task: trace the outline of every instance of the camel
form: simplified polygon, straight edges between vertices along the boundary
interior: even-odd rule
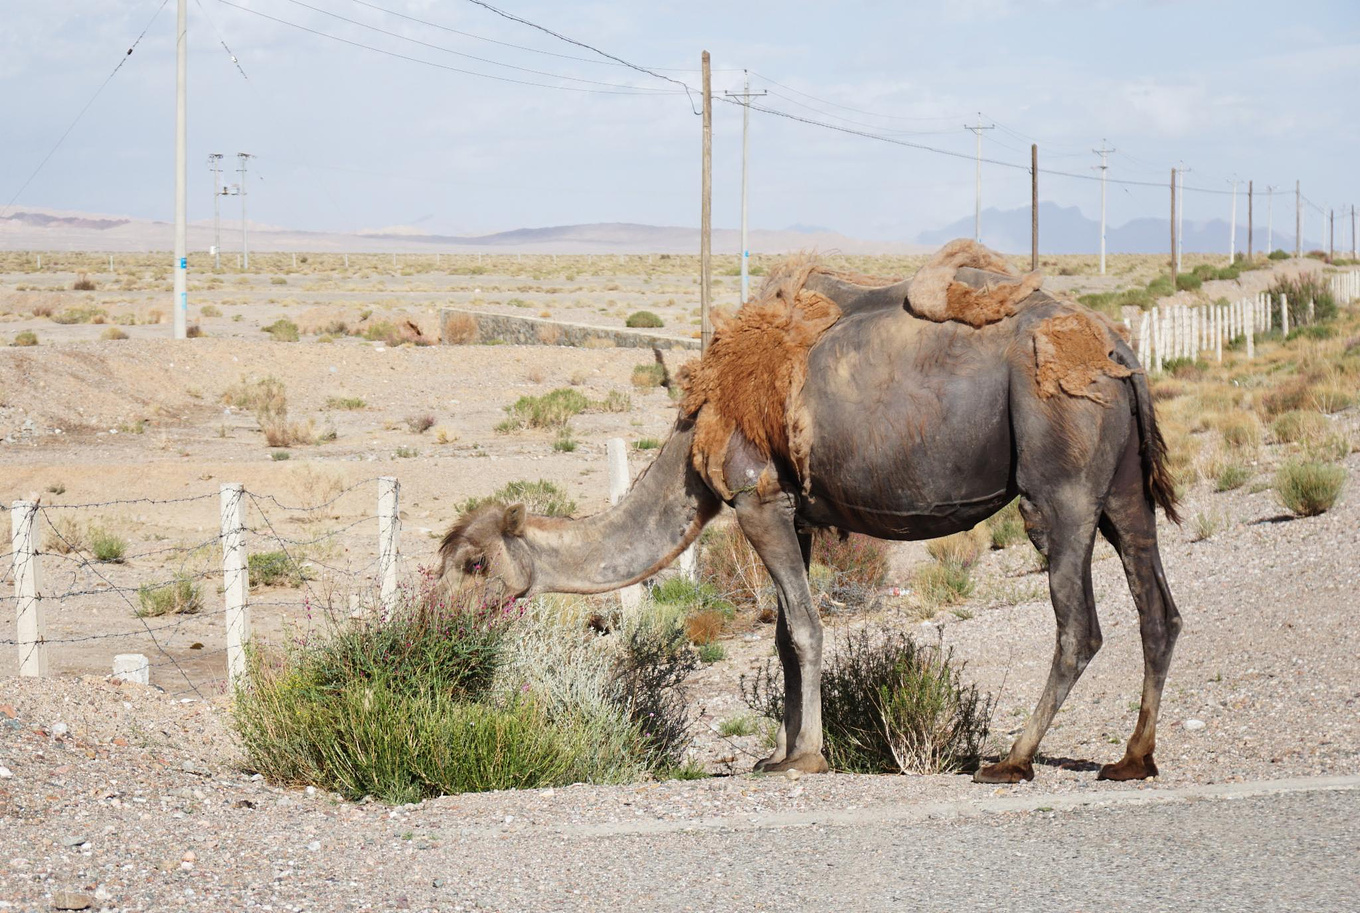
[[[1155,506],[1179,523],[1147,380],[1126,340],[1099,314],[1042,293],[1035,275],[1016,278],[998,257],[970,242],[954,242],[912,279],[894,284],[836,273],[808,260],[787,263],[731,320],[720,321],[707,353],[680,373],[687,390],[670,437],[624,499],[602,514],[575,520],[529,516],[522,505],[487,505],[459,519],[441,543],[442,575],[454,588],[488,576],[498,582],[506,599],[548,593],[598,594],[642,581],[667,567],[726,505],[768,570],[777,591],[776,647],[784,673],[785,709],[773,751],[756,770],[824,772],[820,694],[823,630],[807,579],[814,530],[830,528],[891,540],[928,539],[968,530],[1017,497],[1028,537],[1046,558],[1057,637],[1051,668],[1039,702],[1006,756],[974,773],[978,783],[1011,783],[1034,778],[1033,759],[1050,722],[1102,642],[1092,586],[1090,559],[1098,530],[1120,555],[1138,613],[1145,661],[1140,713],[1122,759],[1099,769],[1102,780],[1155,777],[1155,732],[1160,700],[1180,622],[1158,551]]]

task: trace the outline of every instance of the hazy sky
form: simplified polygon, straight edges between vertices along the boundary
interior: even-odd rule
[[[901,240],[973,212],[973,135],[962,128],[982,111],[984,155],[1024,167],[983,166],[984,206],[1027,206],[1029,143],[1038,141],[1042,166],[1091,176],[1102,137],[1112,146],[1110,177],[1165,183],[1178,160],[1191,167],[1186,186],[1225,190],[1233,174],[1290,191],[1276,206],[1276,225],[1290,218],[1295,178],[1308,198],[1327,206],[1360,204],[1360,1],[1127,2],[1084,0],[929,0],[884,3],[822,2],[555,3],[497,0],[501,8],[638,64],[697,87],[700,51],[712,51],[715,93],[740,89],[745,67],[762,104],[787,113],[965,154],[956,158],[811,126],[752,111],[750,220],[755,227],[826,226],[853,236]],[[190,219],[211,217],[210,152],[252,152],[251,221],[295,228],[349,230],[408,225],[443,234],[598,221],[697,225],[701,121],[680,89],[459,0],[189,0]],[[168,219],[172,218],[175,0],[138,0],[0,0],[0,209],[6,204],[150,21],[146,37],[20,198],[19,204]],[[738,225],[741,110],[714,104],[715,225]],[[1110,186],[1111,224],[1168,211],[1166,188]],[[1041,174],[1041,197],[1098,215],[1099,184],[1088,180]],[[1188,193],[1187,220],[1228,216],[1228,196]],[[238,7],[440,66],[399,59],[263,18]],[[464,69],[543,85],[498,81],[439,67]],[[605,89],[645,94],[595,94],[545,86]],[[387,36],[320,11],[382,28]]]

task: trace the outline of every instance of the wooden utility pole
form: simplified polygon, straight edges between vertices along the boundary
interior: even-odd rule
[[[710,319],[711,287],[711,190],[712,106],[710,56],[707,50],[702,55],[702,85],[703,91],[702,138],[701,239],[700,263],[701,305],[701,352],[706,351],[711,341],[712,329]]]
[[[1248,262],[1252,261],[1253,257],[1254,225],[1253,208],[1253,182],[1249,180],[1248,185],[1248,239],[1247,258]]]
[[[1038,230],[1038,206],[1039,202],[1037,168],[1037,144],[1032,144],[1031,151],[1032,196],[1032,212],[1031,223],[1032,237],[1031,270],[1037,270],[1039,253]]]
[[[1170,254],[1170,264],[1172,283],[1172,289],[1174,293],[1176,282],[1177,252],[1176,197],[1177,169],[1171,168],[1171,201],[1170,222],[1171,228],[1170,237],[1171,241]]]
[[[1329,210],[1329,260],[1335,260],[1335,234],[1334,230],[1335,224],[1335,214],[1334,210]]]

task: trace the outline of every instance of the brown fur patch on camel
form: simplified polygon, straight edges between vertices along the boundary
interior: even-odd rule
[[[1105,375],[1115,378],[1128,378],[1134,371],[1110,359],[1116,345],[1102,324],[1086,313],[1075,311],[1056,315],[1041,322],[1035,330],[1034,338],[1036,365],[1036,379],[1040,396],[1050,398],[1060,392],[1089,399],[1101,405],[1109,405],[1107,397],[1091,387],[1099,376]]]
[[[806,256],[788,259],[768,275],[759,292],[732,317],[714,315],[714,337],[703,358],[682,368],[681,377],[685,392],[680,412],[696,422],[691,458],[695,468],[725,500],[733,495],[723,472],[732,434],[739,432],[765,459],[784,459],[794,467],[805,490],[810,486],[811,428],[801,394],[806,376],[808,352],[826,330],[840,318],[842,312],[828,297],[803,289],[809,275],[820,269],[814,257]],[[762,490],[769,484],[762,474]]]
[[[908,301],[912,311],[923,318],[938,322],[953,320],[975,327],[981,327],[1013,315],[1022,301],[1040,288],[1043,277],[1036,271],[1019,278],[1001,256],[981,245],[966,239],[958,239],[944,246],[912,279],[908,288]],[[979,289],[955,280],[956,271],[966,267],[997,273],[1010,278]]]

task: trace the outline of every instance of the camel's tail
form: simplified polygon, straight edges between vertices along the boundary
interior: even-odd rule
[[[1111,358],[1135,371],[1128,379],[1135,396],[1135,410],[1140,438],[1140,445],[1146,494],[1151,502],[1162,507],[1167,518],[1177,524],[1181,523],[1174,483],[1167,465],[1167,446],[1156,421],[1155,410],[1146,376],[1133,353],[1122,345],[1117,345]]]

